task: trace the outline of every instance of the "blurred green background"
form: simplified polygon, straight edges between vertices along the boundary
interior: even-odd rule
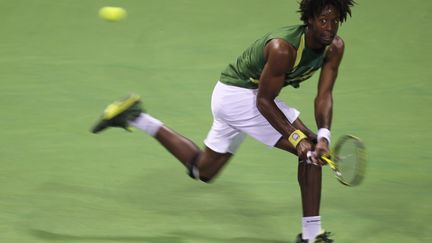
[[[132,133],[113,129],[98,136],[90,134],[88,130],[106,104],[133,91],[141,95],[149,112],[170,126],[201,145],[211,124],[210,95],[222,69],[253,41],[264,33],[281,26],[299,23],[297,1],[277,0],[125,0],[121,1],[29,0],[0,0],[0,7],[0,192],[0,242],[101,242],[204,243],[208,242],[291,243],[301,230],[301,213],[299,192],[296,176],[296,157],[268,147],[248,138],[236,156],[212,186],[198,183],[188,178],[183,167],[151,138],[139,131]],[[353,10],[353,17],[343,24],[339,33],[345,40],[346,50],[336,86],[333,131],[334,139],[348,132],[363,138],[368,148],[369,164],[366,180],[362,186],[355,188],[342,187],[333,177],[329,169],[325,168],[322,207],[322,219],[324,228],[335,233],[336,242],[432,242],[432,206],[431,97],[431,20],[432,2],[423,0],[391,1],[361,0]],[[279,98],[301,110],[305,123],[314,128],[313,102],[318,74],[298,89],[286,88]],[[98,8],[107,5],[122,6],[128,10],[128,19],[117,23],[107,23],[97,17]]]

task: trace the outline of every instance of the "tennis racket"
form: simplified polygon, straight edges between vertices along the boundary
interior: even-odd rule
[[[350,135],[344,135],[337,141],[332,151],[328,154],[321,157],[329,166],[334,172],[336,177],[343,185],[350,186],[356,186],[360,184],[363,180],[365,174],[366,166],[366,150],[363,142],[358,138],[354,136]]]

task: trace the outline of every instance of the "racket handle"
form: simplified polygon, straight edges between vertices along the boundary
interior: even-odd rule
[[[325,156],[321,156],[321,160],[322,158],[334,171],[336,168],[335,163],[330,159]]]
[[[321,159],[325,161],[331,168],[331,169],[336,170],[336,166],[334,162],[328,157],[326,155],[322,155],[324,156],[321,156]],[[313,159],[311,159],[314,153],[313,151],[308,151],[307,154],[307,163],[309,164],[313,164],[318,165],[311,160]]]

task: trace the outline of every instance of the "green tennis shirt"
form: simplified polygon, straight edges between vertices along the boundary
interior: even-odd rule
[[[306,25],[296,25],[292,26],[283,27],[272,32],[268,33],[250,45],[237,59],[235,63],[230,63],[221,74],[220,81],[226,84],[245,88],[254,89],[258,87],[260,76],[265,65],[264,50],[267,43],[273,39],[283,39],[292,45],[297,51],[297,56],[293,68],[285,73],[285,82],[284,86],[290,85],[296,88],[298,88],[301,82],[309,78],[322,66],[325,50],[320,52],[307,48],[305,44],[305,35]]]

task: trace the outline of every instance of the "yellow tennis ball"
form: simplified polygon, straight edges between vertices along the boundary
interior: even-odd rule
[[[102,7],[99,11],[99,15],[103,20],[114,22],[122,20],[122,19],[126,18],[127,14],[126,10],[120,7],[105,6],[107,7]]]

